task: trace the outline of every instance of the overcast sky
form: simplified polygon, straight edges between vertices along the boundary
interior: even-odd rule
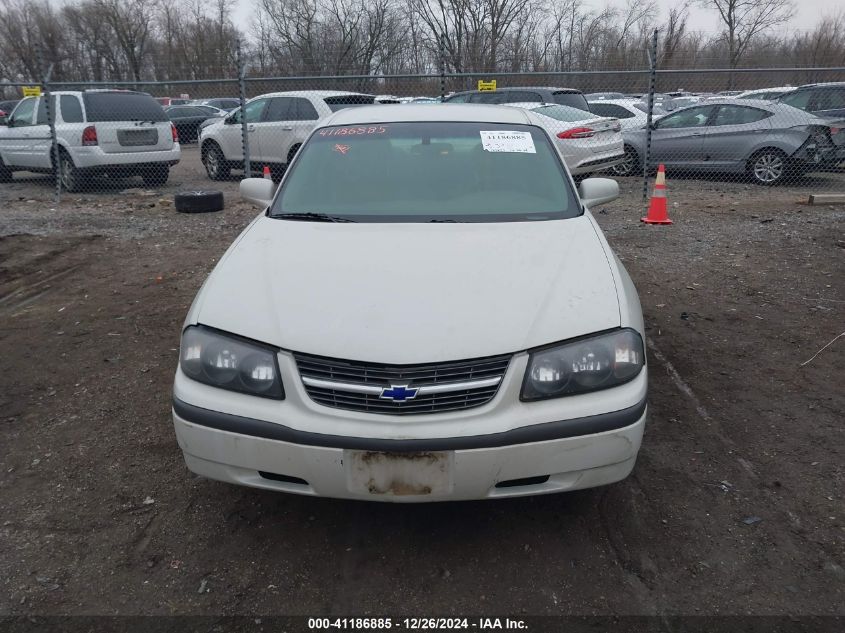
[[[798,30],[811,30],[823,15],[833,13],[838,0],[799,0],[796,4],[797,9],[796,14],[790,23],[780,28],[779,31],[789,33]],[[688,29],[708,33],[715,33],[720,31],[718,15],[715,10],[703,10],[695,7],[690,9],[690,18],[688,22]],[[232,17],[236,24],[246,31],[250,26],[255,0],[233,0],[233,10]],[[661,10],[661,21],[667,16],[670,7],[676,6],[681,3],[677,0],[656,0]],[[624,0],[619,1],[585,0],[586,4],[599,8],[603,7],[607,4],[618,6],[624,6]]]

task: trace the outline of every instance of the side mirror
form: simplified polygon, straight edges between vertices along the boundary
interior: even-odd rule
[[[587,178],[580,183],[579,190],[579,195],[584,206],[591,207],[613,201],[619,197],[619,186],[616,180],[608,178]]]
[[[271,204],[275,191],[275,185],[272,180],[261,178],[246,178],[240,182],[240,194],[242,199],[255,205],[264,208]]]

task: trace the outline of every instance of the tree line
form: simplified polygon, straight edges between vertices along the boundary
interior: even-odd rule
[[[47,0],[0,0],[0,80],[27,81],[41,77],[44,68],[52,64],[54,81],[170,81],[236,77],[239,42],[251,76],[371,75],[450,72],[457,73],[596,71],[646,69],[647,49],[652,30],[660,29],[658,61],[661,68],[714,68],[832,66],[845,64],[845,12],[821,18],[813,30],[799,32],[786,29],[794,10],[791,0],[693,0],[719,18],[722,28],[718,33],[703,33],[690,25],[690,5],[680,5],[660,17],[655,0],[630,0],[622,7],[593,8],[582,0],[254,0],[254,21],[247,27],[234,25],[228,0],[73,0],[56,7]]]

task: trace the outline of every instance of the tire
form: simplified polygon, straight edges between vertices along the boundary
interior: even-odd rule
[[[75,165],[70,155],[65,151],[60,151],[59,156],[59,165],[61,185],[68,192],[73,193],[81,191],[84,187],[83,176],[79,169]]]
[[[224,206],[224,197],[222,191],[210,190],[203,191],[186,191],[175,194],[175,207],[177,211],[184,213],[197,213],[214,212],[223,210]]]
[[[227,162],[223,153],[219,146],[216,143],[212,142],[203,147],[202,156],[202,160],[209,178],[216,181],[227,180],[230,176],[231,167]]]
[[[748,160],[747,169],[748,174],[753,181],[758,184],[768,186],[773,186],[781,183],[789,177],[791,173],[786,154],[780,150],[771,148],[758,151]]]
[[[13,181],[13,173],[11,169],[3,162],[2,158],[0,158],[0,183],[8,183]]]
[[[636,173],[637,167],[640,163],[640,159],[637,152],[631,147],[626,145],[624,149],[624,157],[622,161],[611,168],[611,172],[616,176],[625,177],[633,175]]]
[[[169,176],[169,166],[165,165],[157,165],[155,166],[147,167],[142,173],[142,179],[146,187],[160,187],[167,183]]]

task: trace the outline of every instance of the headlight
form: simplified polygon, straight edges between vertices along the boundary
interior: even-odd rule
[[[628,382],[640,372],[645,361],[642,337],[635,330],[624,329],[533,352],[530,356],[520,399],[527,401],[577,394],[609,388]]]
[[[183,372],[192,379],[213,386],[239,392],[276,399],[284,399],[284,393],[276,357],[276,350],[270,347],[229,336],[201,326],[191,326],[184,331],[181,340],[180,363]]]

